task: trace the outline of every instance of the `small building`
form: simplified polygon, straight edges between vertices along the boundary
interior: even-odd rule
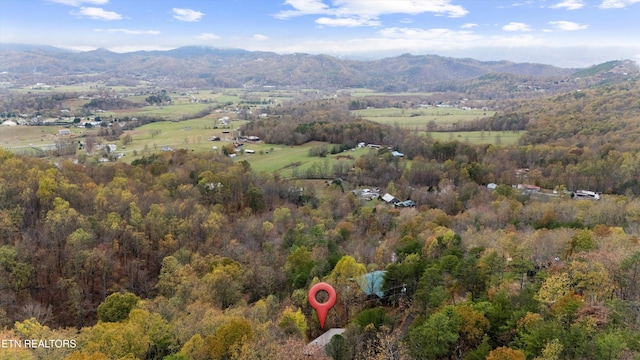
[[[592,191],[582,190],[576,190],[571,196],[575,199],[586,199],[599,200],[601,196],[597,193]]]
[[[58,134],[62,136],[66,136],[71,135],[71,133],[69,129],[60,129],[58,132]]]
[[[255,150],[247,149],[243,151],[245,152],[243,153],[250,154],[255,154]]]
[[[108,144],[107,143],[106,148],[107,153],[112,153],[116,152],[117,148],[118,147],[114,144]]]
[[[380,198],[384,201],[388,203],[395,204],[399,202],[399,200],[392,195],[388,193],[386,193]]]
[[[404,157],[404,154],[400,152],[396,151],[393,151],[392,154],[392,156],[397,157]]]
[[[517,184],[517,189],[526,191],[527,192],[539,192],[541,188],[538,186],[526,184]]]

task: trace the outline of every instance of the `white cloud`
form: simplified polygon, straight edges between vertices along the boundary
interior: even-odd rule
[[[415,15],[423,13],[428,13],[445,14],[452,18],[465,16],[469,12],[461,6],[451,4],[451,0],[435,0],[427,1],[405,0],[383,1],[359,0],[335,0],[334,2],[338,7],[337,12],[355,15],[362,15],[377,16],[385,14],[408,14]]]
[[[190,9],[180,8],[173,8],[173,18],[180,21],[191,22],[198,22],[205,14],[199,11],[194,10]]]
[[[468,29],[473,28],[479,26],[478,24],[472,23],[466,23],[461,26],[462,29]]]
[[[221,38],[217,35],[212,33],[202,33],[194,38],[201,40],[216,40]]]
[[[568,10],[576,10],[581,8],[585,6],[583,0],[565,0],[557,4],[550,6],[552,8],[565,8]]]
[[[411,40],[422,41],[428,40],[431,41],[435,40],[435,41],[447,43],[448,42],[463,42],[472,41],[482,38],[470,31],[454,31],[449,29],[441,28],[431,29],[427,30],[418,28],[403,28],[393,27],[384,29],[378,32],[380,35],[386,38]]]
[[[502,27],[503,30],[506,31],[514,32],[521,31],[531,31],[530,26],[524,23],[514,22],[512,22]]]
[[[601,4],[600,3],[600,8],[606,9],[611,8],[625,8],[635,3],[639,3],[640,1],[640,0],[603,0]]]
[[[122,28],[113,28],[111,29],[94,29],[94,31],[99,32],[116,33],[120,33],[128,35],[158,35],[162,33],[160,31],[152,30],[134,30]]]
[[[101,20],[105,20],[109,21],[114,20],[121,20],[123,16],[115,12],[107,11],[101,8],[91,7],[81,7],[76,11],[72,11],[73,15],[81,17],[87,17],[92,19]]]
[[[320,17],[315,22],[320,25],[333,26],[355,27],[358,26],[379,26],[380,22],[376,20],[367,19],[359,18],[334,18]]]
[[[284,19],[298,16],[313,15],[325,15],[315,21],[320,24],[331,26],[380,26],[378,19],[381,15],[392,14],[404,14],[415,15],[423,13],[434,13],[438,15],[446,15],[452,18],[463,17],[469,12],[460,5],[453,5],[450,0],[431,0],[427,1],[405,0],[383,1],[359,0],[333,0],[333,8],[321,0],[286,0],[285,4],[295,8],[291,10],[285,10],[273,15],[277,18]]]
[[[582,30],[588,28],[588,25],[580,24],[568,21],[550,21],[549,24],[556,29],[564,31],[571,31]]]
[[[265,35],[260,34],[256,34],[251,38],[254,40],[260,41],[264,41],[269,40],[269,37]]]
[[[102,5],[106,4],[110,1],[108,0],[47,0],[50,2],[57,3],[70,6],[80,6],[83,4]]]
[[[286,0],[284,4],[292,6],[296,10],[288,10],[282,11],[274,15],[276,18],[283,19],[299,16],[317,14],[330,14],[329,7],[320,0]]]

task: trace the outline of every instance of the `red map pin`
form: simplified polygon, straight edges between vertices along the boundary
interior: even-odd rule
[[[336,299],[336,292],[334,288],[329,284],[324,282],[320,282],[311,287],[308,294],[308,300],[311,306],[316,310],[320,324],[321,328],[324,328],[324,325],[329,309],[335,305]],[[328,301],[324,303],[319,303],[316,297],[317,293],[323,290],[328,293],[329,297]]]

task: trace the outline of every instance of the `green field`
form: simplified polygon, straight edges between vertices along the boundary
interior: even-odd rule
[[[255,154],[244,153],[240,154],[235,158],[239,161],[244,160],[249,162],[253,170],[257,172],[278,172],[281,176],[288,177],[292,176],[297,172],[300,176],[308,169],[313,166],[327,166],[330,172],[336,162],[345,161],[351,164],[360,156],[371,150],[367,148],[356,149],[333,155],[329,154],[325,158],[315,157],[310,157],[308,154],[310,149],[315,146],[328,145],[330,148],[330,144],[319,142],[311,142],[298,146],[287,146],[268,144],[248,144],[244,146],[245,150],[254,150]]]
[[[99,115],[107,117],[112,116],[123,116],[125,115],[131,117],[139,116],[158,117],[168,120],[178,119],[184,116],[190,115],[206,109],[210,106],[210,104],[194,103],[185,103],[187,104],[182,104],[162,106],[146,106],[138,109],[132,110],[115,111],[111,112],[105,112]]]
[[[353,89],[345,89],[340,92],[347,93],[353,97],[366,97],[370,96],[387,97],[407,97],[426,96],[430,96],[434,93],[424,92],[399,92],[395,93],[387,92],[379,92],[371,89],[363,88],[355,88]]]
[[[434,139],[444,141],[451,141],[453,140],[464,141],[475,144],[513,145],[517,145],[520,137],[526,134],[526,131],[515,132],[509,131],[463,131],[459,132],[431,132],[430,134]]]
[[[428,108],[413,109],[391,108],[375,108],[352,111],[352,114],[373,121],[388,125],[396,125],[405,128],[414,129],[416,128],[426,130],[426,126],[430,121],[434,121],[439,126],[454,124],[458,122],[476,120],[488,116],[492,116],[495,112],[480,110],[464,110],[456,108],[444,108],[430,107]]]
[[[245,121],[231,121],[229,129],[214,128],[215,120],[208,118],[195,119],[176,122],[168,121],[156,122],[144,125],[133,130],[126,132],[132,136],[132,143],[124,148],[121,141],[115,142],[119,150],[126,154],[124,161],[129,162],[144,155],[154,152],[158,152],[165,146],[175,149],[179,149],[184,148],[195,151],[213,151],[213,146],[217,146],[219,150],[224,145],[231,142],[231,138],[234,134],[233,129],[240,127]],[[208,140],[213,136],[219,136],[222,141],[212,141]],[[222,133],[229,130],[229,133]]]

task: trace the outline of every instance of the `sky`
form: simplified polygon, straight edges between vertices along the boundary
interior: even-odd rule
[[[104,48],[117,52],[128,52],[142,50],[164,50],[193,45],[286,53],[326,54],[350,59],[375,59],[409,53],[416,55],[431,54],[487,60],[543,63],[566,67],[585,67],[611,60],[628,59],[640,62],[640,0],[363,0],[0,0],[0,43],[47,45],[80,51]]]

